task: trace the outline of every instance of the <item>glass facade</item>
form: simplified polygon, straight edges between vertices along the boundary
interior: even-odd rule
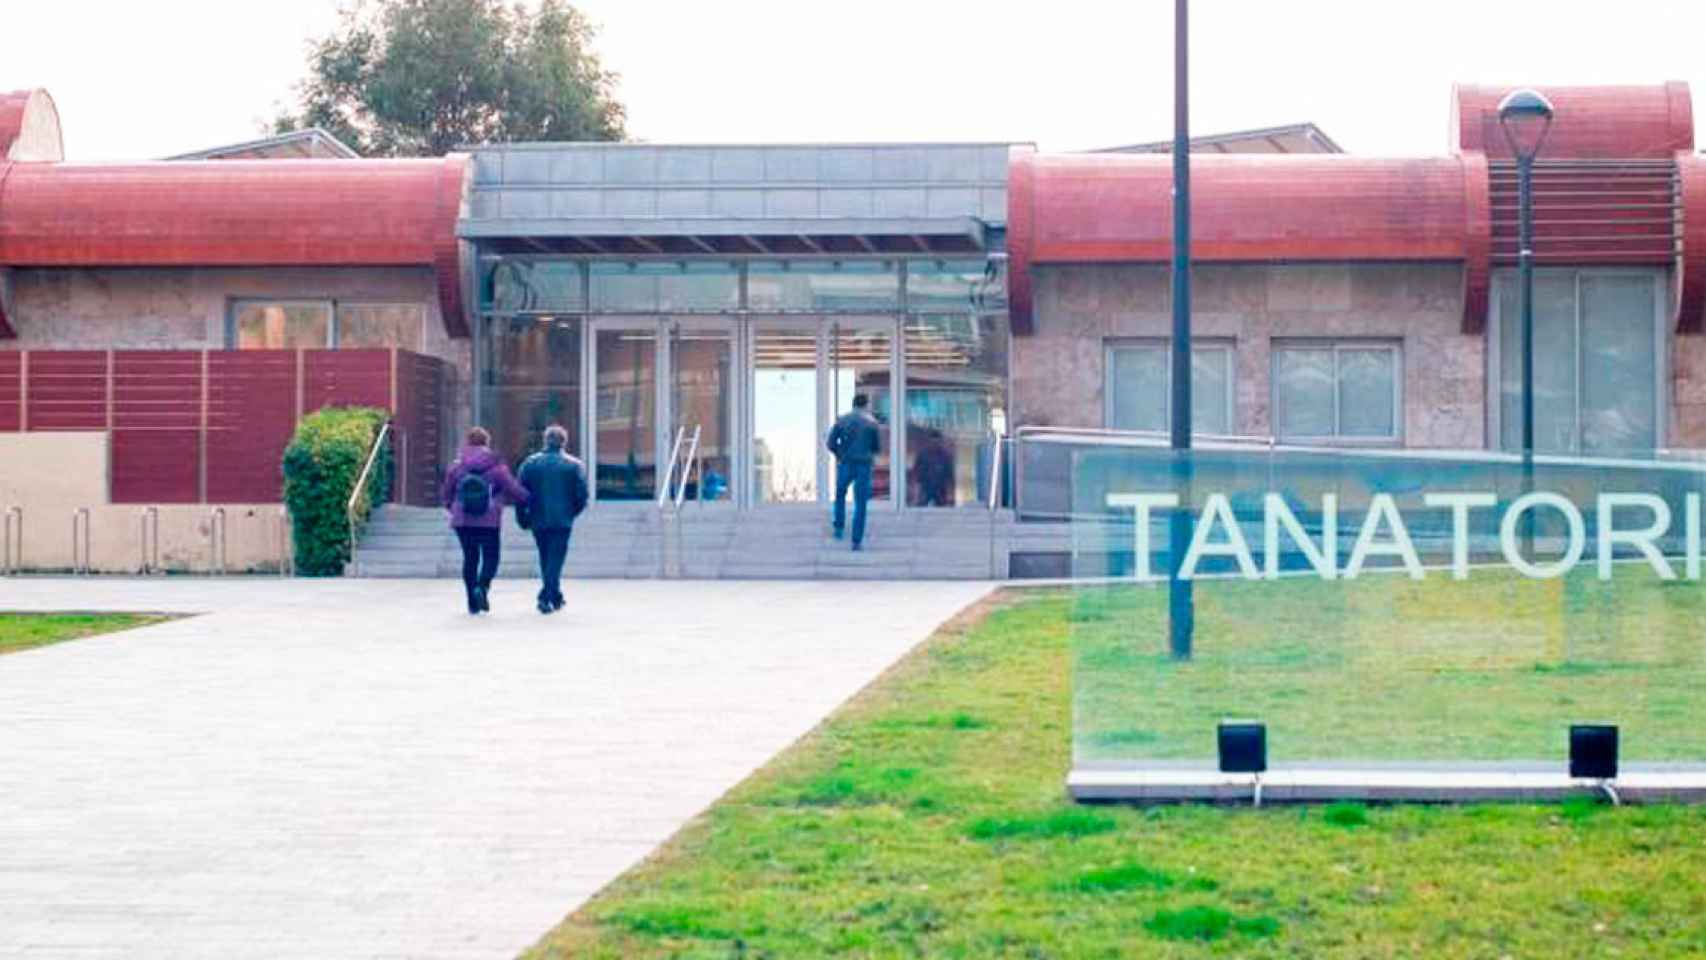
[[[641,501],[657,497],[677,433],[699,434],[698,467],[686,480],[686,499],[756,505],[827,501],[833,476],[822,438],[858,392],[868,394],[886,440],[872,480],[877,501],[930,507],[979,504],[987,488],[992,426],[1006,421],[1008,336],[1002,272],[983,258],[950,260],[853,259],[634,261],[527,258],[485,260],[478,416],[507,448],[531,449],[546,422],[578,416],[570,448],[587,454],[597,499]]]
[[[1607,455],[1650,455],[1658,445],[1660,356],[1657,310],[1662,301],[1658,275],[1644,271],[1595,272],[1542,270],[1536,272],[1534,290],[1534,440],[1536,452]],[[1498,285],[1499,426],[1504,449],[1520,452],[1522,423],[1520,291],[1516,276],[1503,276]]]

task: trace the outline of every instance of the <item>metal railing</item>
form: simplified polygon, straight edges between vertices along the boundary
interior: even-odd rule
[[[3,516],[4,538],[0,542],[0,573],[9,575],[21,572],[23,551],[23,508],[15,505],[7,508]]]
[[[140,551],[139,574],[146,575],[160,573],[159,510],[158,506],[148,506],[141,510],[139,516],[139,547]]]
[[[348,526],[350,558],[353,562],[358,542],[359,522],[357,516],[357,506],[366,488],[380,452],[392,429],[392,422],[387,420],[382,426],[373,442],[346,504],[346,521]]]
[[[91,510],[87,507],[74,508],[71,514],[71,567],[74,574],[87,574],[91,572]]]
[[[217,575],[227,574],[227,560],[228,542],[226,509],[220,505],[211,510],[209,518],[210,556],[210,573]]]
[[[695,425],[690,435],[685,426],[678,427],[673,440],[669,457],[659,483],[656,498],[656,504],[660,510],[669,507],[679,509],[685,500],[688,483],[695,480],[702,486],[703,478],[703,468],[700,448],[702,433],[702,425]],[[696,487],[696,499],[702,499],[702,490]]]
[[[988,509],[992,514],[1001,507],[1001,494],[1003,486],[1003,448],[1010,441],[998,431],[990,431],[993,443],[989,481]]]

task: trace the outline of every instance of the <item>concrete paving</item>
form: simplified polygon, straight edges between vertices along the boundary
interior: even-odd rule
[[[512,958],[732,786],[794,740],[988,587],[977,583],[678,582],[608,581],[568,585],[569,609],[548,619],[533,612],[528,582],[500,581],[487,618],[460,613],[460,585],[445,581],[121,580],[0,578],[0,610],[171,610],[201,614],[171,623],[0,657],[0,957]]]

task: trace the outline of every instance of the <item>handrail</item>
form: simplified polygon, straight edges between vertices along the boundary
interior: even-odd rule
[[[159,553],[159,508],[155,506],[147,506],[140,511],[139,518],[140,527],[139,536],[140,557],[139,572],[144,575],[160,572]]]
[[[1002,487],[1002,448],[1007,441],[999,431],[991,431],[994,442],[992,456],[992,465],[990,477],[990,490],[988,498],[988,508],[992,513],[999,509],[1001,499],[1000,495]]]
[[[71,553],[72,573],[77,574],[89,574],[92,566],[90,543],[91,514],[89,507],[77,507],[71,512]],[[81,529],[81,553],[79,553],[79,533]]]
[[[17,504],[6,509],[3,517],[4,533],[3,544],[0,544],[0,574],[11,575],[22,571],[23,540],[23,508]],[[14,516],[16,520],[14,535]]]
[[[680,480],[673,496],[674,507],[679,510],[683,503],[687,486],[692,477],[693,469],[699,465],[700,445],[702,430],[702,425],[696,425],[690,439],[690,449],[682,459],[683,463]],[[702,485],[702,466],[701,469],[701,487]],[[702,489],[700,493],[702,499]]]
[[[357,533],[356,506],[367,484],[382,446],[391,430],[393,422],[386,420],[375,438],[359,475],[346,504],[346,521],[348,525],[350,558],[353,559],[357,543]]]
[[[682,426],[677,429],[664,473],[657,484],[656,505],[660,510],[670,503],[673,480],[677,463],[685,436],[686,427]]]
[[[209,523],[210,551],[212,555],[210,562],[210,572],[219,575],[227,574],[228,533],[226,509],[222,506],[214,506],[210,512]]]

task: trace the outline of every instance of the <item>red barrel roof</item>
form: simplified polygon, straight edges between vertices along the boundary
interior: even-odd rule
[[[1485,231],[1485,190],[1472,190],[1463,158],[1377,159],[1338,155],[1193,155],[1192,160],[1192,257],[1197,262],[1463,260],[1473,252],[1471,223]],[[1036,263],[1165,262],[1171,258],[1171,157],[1163,155],[1096,154],[1050,155],[1015,152],[1010,173],[1009,250],[1016,276]],[[1028,276],[1013,291],[1018,326],[1029,327]]]
[[[1675,81],[1658,86],[1536,87],[1554,106],[1554,121],[1543,147],[1542,159],[1668,159],[1678,151],[1692,151],[1694,142],[1691,97],[1687,83]],[[1513,153],[1498,123],[1497,105],[1514,87],[1460,85],[1454,86],[1452,119],[1453,147],[1456,152],[1482,151],[1491,159],[1513,159]]]
[[[462,208],[470,166],[466,156],[454,155],[442,159],[158,162],[116,165],[0,164],[0,266],[66,267],[131,266],[352,266],[419,265],[435,267],[444,319],[454,334],[464,334],[456,221]]]
[[[13,160],[36,162],[53,162],[63,159],[62,137],[57,110],[52,99],[44,89],[0,93],[0,161]]]

